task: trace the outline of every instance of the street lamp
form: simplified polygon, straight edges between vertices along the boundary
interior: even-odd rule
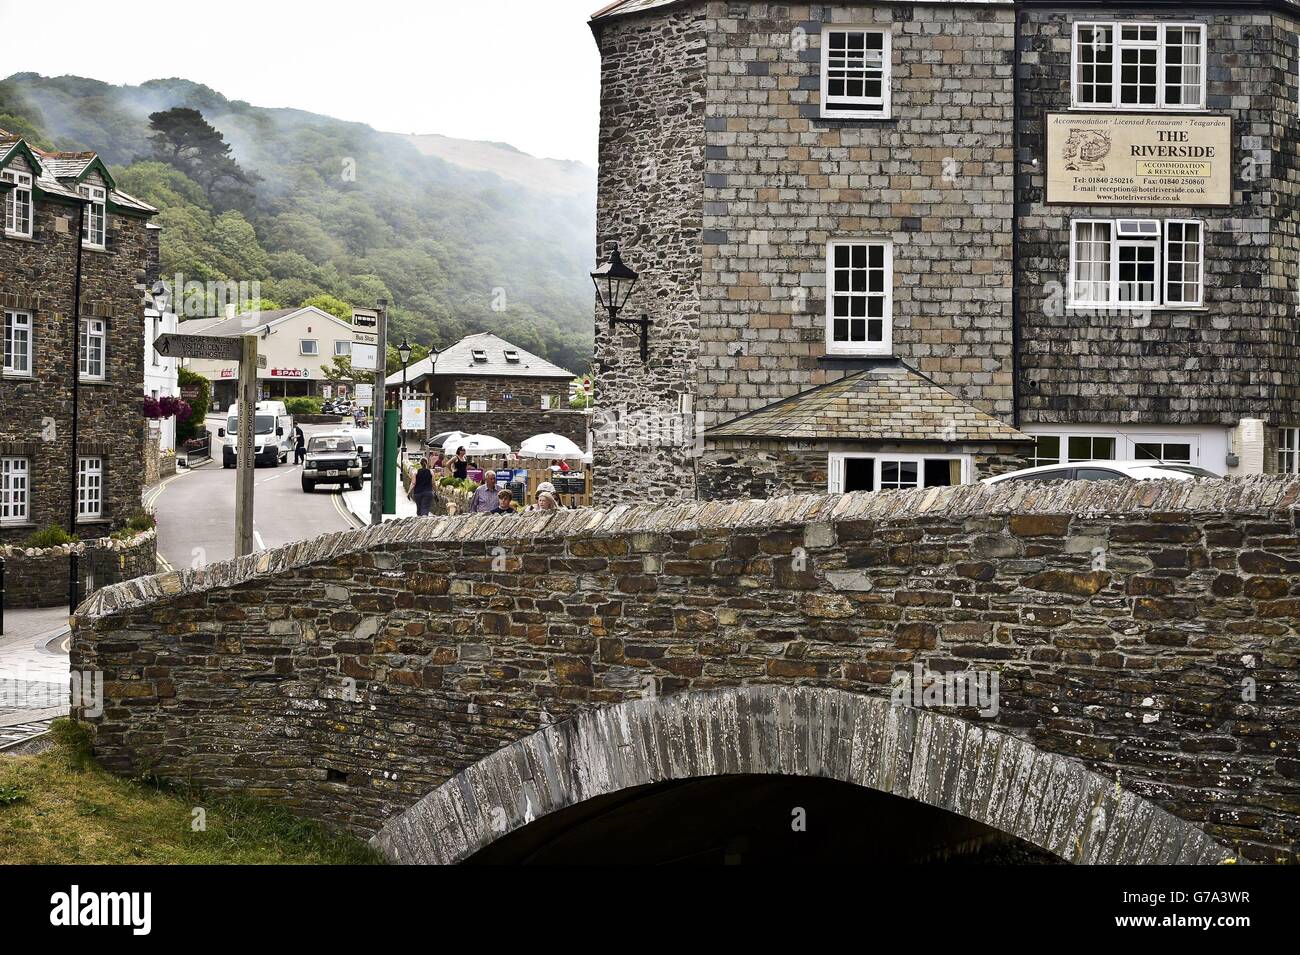
[[[399,421],[407,391],[407,367],[413,350],[405,335],[397,350],[402,364],[402,387],[399,399]],[[406,430],[402,428],[402,447],[404,460],[408,452]]]
[[[643,363],[648,360],[648,330],[651,320],[644,315],[637,319],[620,319],[619,314],[625,306],[638,279],[638,274],[623,262],[616,243],[608,261],[590,274],[601,306],[608,311],[610,332],[619,324],[640,328],[640,352]]]

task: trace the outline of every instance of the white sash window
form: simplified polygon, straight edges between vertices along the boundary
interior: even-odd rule
[[[1072,102],[1074,106],[1092,108],[1188,110],[1204,108],[1206,100],[1206,32],[1204,24],[1186,23],[1121,22],[1077,22],[1074,26],[1072,78]]]

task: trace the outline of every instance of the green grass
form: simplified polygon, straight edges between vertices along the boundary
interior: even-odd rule
[[[163,786],[147,780],[122,778],[109,773],[92,762],[86,730],[62,719],[54,724],[55,748],[37,756],[0,757],[0,864],[377,864],[383,860],[363,842],[318,823],[298,818],[282,808],[252,799],[206,797],[185,787]],[[194,831],[195,809],[204,809],[206,830]]]

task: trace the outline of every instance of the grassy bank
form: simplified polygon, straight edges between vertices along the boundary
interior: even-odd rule
[[[238,799],[206,799],[197,793],[114,776],[97,767],[89,757],[84,731],[65,720],[55,723],[57,746],[37,756],[0,757],[0,864],[371,864],[380,860],[364,843],[265,803]],[[196,809],[202,809],[205,829],[195,829]]]

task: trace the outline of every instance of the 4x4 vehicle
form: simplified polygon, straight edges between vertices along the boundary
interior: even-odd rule
[[[353,490],[359,490],[363,487],[362,472],[362,462],[355,443],[350,435],[334,433],[313,436],[308,440],[301,480],[303,492],[312,493],[318,484],[330,484],[347,485]]]

